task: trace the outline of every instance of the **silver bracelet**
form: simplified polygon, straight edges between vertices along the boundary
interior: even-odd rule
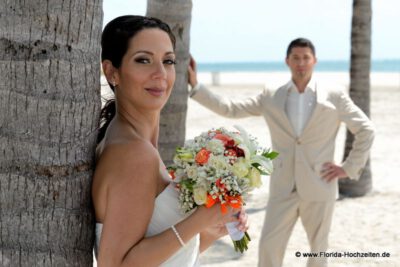
[[[176,229],[174,225],[172,226],[171,227],[172,231],[173,231],[182,247],[186,245],[185,244],[179,233]]]

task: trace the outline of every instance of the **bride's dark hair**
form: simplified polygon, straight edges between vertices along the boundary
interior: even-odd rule
[[[101,56],[101,61],[110,60],[113,66],[118,69],[121,65],[122,59],[128,49],[130,39],[134,37],[139,32],[144,29],[156,28],[162,30],[168,34],[171,40],[174,50],[175,48],[175,38],[170,28],[167,24],[156,18],[132,15],[127,15],[115,18],[106,25],[102,33],[101,40],[101,45],[102,49]],[[109,99],[101,110],[100,117],[100,127],[97,139],[97,143],[100,143],[105,136],[106,130],[116,113],[116,106],[115,99]],[[108,82],[109,85],[114,93],[114,86]]]

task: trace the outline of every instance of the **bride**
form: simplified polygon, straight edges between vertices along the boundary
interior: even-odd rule
[[[183,215],[179,206],[177,193],[161,160],[157,148],[160,112],[170,95],[175,79],[175,39],[168,25],[157,19],[138,16],[121,16],[108,23],[102,34],[102,67],[107,80],[115,95],[115,100],[107,102],[101,113],[102,126],[99,133],[97,152],[97,163],[92,186],[92,191],[96,220],[96,243],[95,250],[99,267],[108,266],[199,266],[198,255],[217,239],[227,234],[224,224],[229,221],[239,221],[238,229],[246,231],[247,216],[242,210],[238,219],[233,215],[239,211],[231,209],[228,213],[222,214],[217,204],[210,208],[199,207],[189,215]]]

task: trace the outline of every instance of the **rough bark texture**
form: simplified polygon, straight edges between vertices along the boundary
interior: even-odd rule
[[[370,76],[371,54],[371,27],[372,13],[371,0],[354,0],[353,3],[352,29],[351,34],[351,45],[350,88],[350,96],[357,106],[358,106],[365,112],[367,116],[370,116]],[[371,191],[372,187],[372,177],[369,159],[359,180],[360,181],[353,181],[349,179],[340,180],[339,187],[340,193],[346,196],[355,197],[362,196]],[[348,130],[346,138],[344,158],[346,158],[352,147],[354,137]]]
[[[177,61],[176,70],[176,79],[174,89],[168,102],[161,112],[160,126],[159,149],[162,158],[166,164],[171,163],[176,147],[183,145],[185,138],[185,130],[188,95],[188,78],[187,71],[189,60],[190,29],[192,4],[192,0],[147,0],[147,16],[155,17],[160,19],[169,24],[175,35],[176,39],[176,57]]]
[[[100,38],[102,23],[102,0],[31,0],[27,1],[13,0],[2,0],[0,4],[0,266],[92,266],[92,246],[94,238],[94,219],[90,192],[98,117],[100,106]]]

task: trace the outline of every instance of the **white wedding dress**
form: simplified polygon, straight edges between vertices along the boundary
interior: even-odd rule
[[[184,219],[187,215],[182,214],[178,199],[178,193],[175,189],[173,183],[170,183],[156,198],[153,214],[150,223],[146,232],[145,237],[154,236],[168,229],[173,225]],[[196,267],[200,266],[199,261],[199,251],[200,239],[198,234],[188,242],[167,260],[160,265],[163,267]],[[103,225],[100,223],[96,223],[96,239],[95,248],[96,256],[100,240]]]

